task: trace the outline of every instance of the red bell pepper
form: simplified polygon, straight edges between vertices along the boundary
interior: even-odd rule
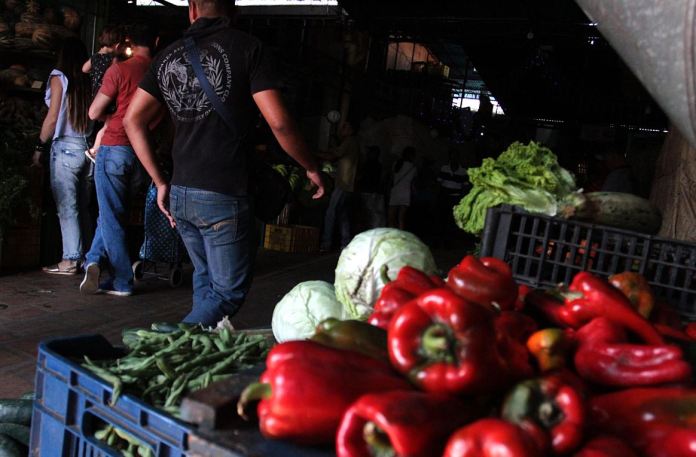
[[[606,318],[596,318],[578,331],[576,335],[579,345],[574,361],[577,372],[586,380],[602,385],[624,387],[647,386],[690,381],[692,373],[690,364],[683,360],[682,349],[674,345],[650,345],[628,344],[626,334],[621,326]]]
[[[536,322],[531,317],[516,311],[504,311],[497,314],[494,321],[496,333],[496,347],[501,358],[507,362],[509,371],[513,373],[517,373],[521,376],[531,376],[532,372],[532,368],[530,362],[530,354],[525,345],[526,339],[536,330],[537,326]]]
[[[658,301],[656,302],[652,313],[651,314],[651,321],[655,323],[663,324],[680,330],[683,326],[681,317],[675,308],[667,303]]]
[[[685,330],[681,330],[677,328],[665,324],[657,323],[653,323],[654,326],[660,334],[668,340],[673,340],[683,342],[690,342],[694,340],[687,334]]]
[[[456,431],[449,439],[443,457],[542,457],[542,453],[530,436],[517,426],[504,420],[492,418],[488,418],[479,420]]]
[[[518,425],[534,438],[538,446],[542,447],[543,443],[549,443],[554,454],[559,455],[574,451],[582,442],[586,418],[586,411],[583,393],[578,390],[573,383],[568,383],[562,375],[550,374],[541,378],[528,380],[516,385],[508,395],[503,403],[502,418]]]
[[[596,317],[603,317],[611,320],[623,326],[647,343],[652,344],[661,344],[665,342],[652,324],[634,310],[626,297],[618,290],[605,281],[586,272],[580,272],[574,278],[567,291],[555,291],[548,293],[533,292],[527,295],[527,302],[533,306],[553,322],[558,325],[566,326],[577,329]]]
[[[259,383],[252,384],[243,392],[237,409],[243,417],[246,405],[254,400],[260,400],[257,409],[261,433],[268,438],[285,439],[306,444],[328,444],[334,442],[336,432],[344,412],[358,398],[366,393],[393,390],[408,390],[412,386],[396,373],[388,363],[356,352],[331,348],[311,341],[292,341],[276,345],[266,358],[266,370],[262,375]]]
[[[645,277],[638,273],[627,271],[612,275],[608,279],[609,283],[621,291],[629,300],[633,307],[637,310],[639,314],[648,319],[654,307],[655,301],[654,295],[648,282]]]
[[[696,457],[696,390],[677,388],[634,388],[597,396],[591,399],[592,421],[596,429],[609,432],[632,444],[645,457]]]
[[[574,454],[574,457],[638,457],[634,450],[633,450],[619,438],[612,436],[603,435],[595,438],[590,441],[579,451]]]
[[[388,331],[388,347],[391,361],[394,367],[422,389],[432,392],[446,392],[456,394],[492,392],[533,373],[525,350],[524,360],[508,360],[501,355],[501,351],[506,354],[513,352],[509,347],[499,348],[494,321],[495,312],[490,308],[468,302],[449,289],[443,288],[427,292],[398,310],[393,318]]]
[[[555,328],[546,328],[533,333],[528,339],[526,343],[527,348],[534,357],[541,372],[546,372],[559,369],[566,366],[566,362],[569,356],[572,344],[566,330]]]
[[[696,340],[696,322],[692,322],[688,324],[687,324],[684,330],[684,331],[690,339],[695,340]]]
[[[406,303],[421,294],[432,289],[444,287],[445,282],[439,277],[435,275],[429,275],[410,266],[403,266],[395,279],[387,283],[382,290],[374,306],[373,313],[368,317],[368,322],[373,325],[382,328],[386,330],[395,311],[401,307]]]
[[[525,298],[527,294],[531,292],[534,289],[525,284],[519,284],[518,287],[518,293],[517,298],[515,302],[514,308],[516,311],[520,311],[524,310],[525,306]]]
[[[538,325],[534,319],[518,311],[502,311],[495,318],[495,323],[496,327],[500,332],[504,333],[514,340],[523,343],[538,329]]]
[[[509,310],[514,308],[518,293],[517,286],[512,276],[511,270],[508,264],[499,259],[491,257],[477,258],[473,256],[467,256],[448,273],[447,285],[458,294],[470,302],[486,306],[493,306],[501,310]]]
[[[472,420],[475,409],[457,397],[442,394],[413,391],[392,391],[361,396],[344,414],[336,439],[336,453],[338,457],[406,456],[411,457],[426,457],[440,455],[450,434],[460,426]]]

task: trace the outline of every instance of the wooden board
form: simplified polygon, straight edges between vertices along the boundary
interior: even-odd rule
[[[181,418],[185,421],[198,425],[196,432],[189,435],[189,456],[198,457],[332,457],[336,454],[332,447],[322,449],[299,446],[286,442],[266,439],[260,433],[256,418],[246,421],[238,416],[236,406],[241,393],[248,384],[257,380],[266,367],[263,363],[252,369],[247,370],[234,377],[212,384],[207,388],[196,391],[184,398],[181,408]],[[266,333],[272,338],[271,330],[259,330],[258,333]]]

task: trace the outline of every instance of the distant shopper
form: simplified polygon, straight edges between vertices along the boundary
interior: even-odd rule
[[[605,165],[608,172],[601,187],[601,191],[610,192],[637,193],[637,188],[632,171],[623,154],[613,150],[608,152],[605,158]]]
[[[389,205],[388,222],[389,226],[405,230],[408,210],[411,203],[412,182],[416,176],[417,170],[415,163],[415,148],[409,146],[404,149],[401,157],[394,164],[392,171],[391,187],[389,195]]]
[[[42,154],[46,152],[51,141],[49,164],[51,188],[58,212],[62,241],[62,259],[58,264],[42,269],[47,273],[63,275],[73,275],[78,273],[85,249],[92,230],[92,224],[89,212],[90,200],[93,188],[93,165],[83,154],[87,146],[87,137],[90,133],[90,124],[88,116],[91,88],[88,76],[81,72],[81,65],[87,55],[86,46],[77,38],[70,37],[65,39],[60,49],[56,68],[51,71],[45,96],[48,111],[42,125],[39,137],[40,141],[33,158],[34,164],[40,166]]]
[[[340,143],[337,147],[322,155],[324,159],[336,161],[335,187],[332,192],[325,215],[320,250],[324,252],[329,251],[333,246],[333,237],[336,223],[339,227],[341,248],[345,247],[351,240],[351,213],[350,208],[353,198],[360,155],[360,147],[352,121],[346,120],[341,123],[338,132]]]
[[[323,186],[316,162],[282,101],[280,84],[266,50],[258,39],[232,28],[226,10],[234,4],[229,0],[189,0],[188,12],[191,26],[184,34],[184,40],[178,40],[158,55],[136,93],[125,121],[126,129],[136,152],[158,189],[158,205],[170,222],[178,228],[194,267],[192,311],[182,320],[186,322],[214,325],[225,316],[233,316],[243,305],[251,283],[256,245],[254,235],[253,198],[249,195],[250,169],[253,151],[250,136],[258,108],[285,151],[307,170],[307,177],[319,187],[314,198],[322,197]],[[175,125],[175,136],[173,150],[173,176],[170,184],[163,174],[151,148],[147,126],[156,116],[161,107],[167,107]],[[202,87],[186,53],[185,39],[200,56],[201,68],[225,110],[215,106]],[[229,124],[222,116],[231,111]]]
[[[480,92],[479,99],[479,106],[475,115],[474,115],[472,132],[475,138],[485,134],[492,117],[493,111],[493,106],[488,95]]]
[[[468,185],[468,174],[466,169],[461,165],[458,152],[452,149],[448,155],[448,163],[441,167],[437,179],[440,185],[440,195],[453,199],[459,199],[463,196]]]
[[[469,183],[467,170],[461,165],[458,151],[454,150],[450,150],[448,157],[448,163],[441,167],[437,179],[439,183],[438,214],[438,230],[442,244],[458,232],[454,219],[453,212],[453,207],[457,205],[467,192],[469,187]]]
[[[360,196],[361,208],[365,213],[368,229],[379,227],[384,227],[386,224],[386,208],[384,195],[383,176],[382,164],[380,158],[381,152],[379,146],[370,146],[367,151],[365,159],[361,161],[359,168],[356,189]]]
[[[138,26],[130,29],[128,34],[133,52],[133,57],[123,62],[114,63],[106,72],[102,85],[89,110],[89,117],[96,120],[103,118],[110,104],[116,102],[116,111],[110,119],[96,159],[95,172],[95,180],[99,210],[97,229],[91,248],[86,257],[85,277],[80,285],[80,293],[91,294],[101,292],[118,296],[130,296],[133,291],[133,273],[127,245],[125,227],[129,207],[131,190],[142,177],[142,169],[124,129],[123,120],[132,98],[151,62],[150,51],[154,44],[154,35],[144,26]],[[107,280],[101,281],[102,266],[111,265],[112,277]]]
[[[115,59],[123,40],[123,28],[115,26],[106,26],[102,31],[99,38],[100,49],[85,62],[82,67],[82,72],[90,74],[92,89],[92,99],[96,96],[102,84],[103,78],[107,70]],[[104,124],[99,129],[92,147],[84,152],[93,163],[107,127],[108,119],[105,119]]]
[[[105,26],[99,37],[99,50],[90,57],[82,66],[82,71],[89,74],[91,79],[92,97],[95,97],[101,86],[104,75],[112,63],[123,40],[123,31],[121,27],[115,26]]]
[[[437,221],[437,212],[439,188],[439,184],[437,180],[438,174],[434,160],[424,156],[419,164],[417,164],[417,172],[412,185],[412,190],[411,203],[407,220],[410,231],[417,235],[424,242],[429,245],[435,244],[438,224],[433,222]]]

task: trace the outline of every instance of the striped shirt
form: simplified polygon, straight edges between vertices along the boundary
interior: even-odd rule
[[[441,187],[449,193],[453,195],[459,195],[464,193],[464,190],[468,183],[468,176],[466,168],[459,166],[454,172],[449,164],[442,166],[438,175],[438,181]]]

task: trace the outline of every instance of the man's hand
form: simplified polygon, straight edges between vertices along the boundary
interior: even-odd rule
[[[175,220],[172,216],[169,209],[169,192],[170,188],[169,184],[163,184],[158,186],[157,187],[157,201],[160,211],[165,215],[169,222],[172,228],[176,228],[176,224]]]
[[[306,175],[311,182],[317,187],[317,191],[315,193],[312,198],[316,200],[321,198],[325,194],[325,189],[322,177],[320,172],[316,171],[311,172],[307,170]]]

